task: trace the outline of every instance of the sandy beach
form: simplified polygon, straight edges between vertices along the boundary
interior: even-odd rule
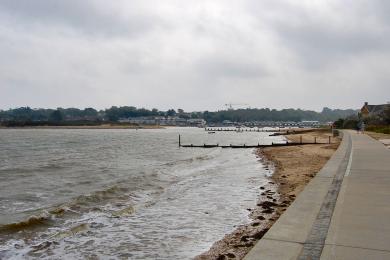
[[[195,259],[242,259],[280,216],[304,188],[307,183],[316,175],[329,159],[337,148],[341,139],[331,137],[331,144],[301,145],[296,146],[272,147],[257,150],[256,152],[260,161],[266,166],[263,167],[275,170],[267,185],[259,187],[261,194],[256,205],[252,208],[248,208],[251,223],[239,227],[234,231],[215,243],[208,251],[196,257]],[[302,139],[303,142],[311,142],[316,138],[317,142],[322,143],[328,142],[331,131],[319,129],[307,131],[308,130],[300,131],[299,129],[289,133],[286,137],[292,142],[298,142]]]

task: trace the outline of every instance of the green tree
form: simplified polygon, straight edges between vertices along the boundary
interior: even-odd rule
[[[382,116],[384,123],[388,125],[390,124],[390,105],[387,105],[381,116]]]
[[[340,128],[338,129],[343,128],[344,123],[344,119],[340,118],[334,122],[335,129],[336,128]]]
[[[166,114],[168,115],[166,116],[175,116],[176,115],[176,111],[173,109],[169,109]]]
[[[83,112],[84,116],[89,117],[97,117],[98,113],[97,110],[96,110],[93,108],[85,108]]]
[[[54,111],[50,114],[49,119],[49,121],[55,122],[59,122],[63,120],[63,116],[62,112],[58,109]]]

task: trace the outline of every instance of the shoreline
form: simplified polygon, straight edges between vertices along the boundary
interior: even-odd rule
[[[333,144],[324,144],[297,146],[269,147],[256,150],[256,154],[263,165],[265,169],[273,169],[273,175],[269,177],[267,185],[259,187],[261,193],[254,208],[248,209],[251,221],[247,224],[239,226],[231,233],[226,235],[220,240],[214,243],[209,250],[194,258],[197,260],[214,259],[243,259],[245,256],[277,220],[293,201],[306,185],[326,163],[337,149],[340,143],[340,138],[333,138]],[[303,139],[323,138],[326,139],[331,135],[330,131],[319,129],[313,131],[302,133],[292,133],[287,136],[288,140],[297,142],[301,135]]]

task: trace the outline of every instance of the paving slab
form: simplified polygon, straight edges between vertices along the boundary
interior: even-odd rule
[[[292,260],[297,259],[303,247],[303,245],[299,243],[283,241],[265,239],[260,243],[259,243],[246,255],[245,259],[257,260],[258,259],[269,259],[288,260]],[[274,250],[277,248],[278,250]]]
[[[267,239],[304,243],[312,227],[312,225],[317,216],[322,204],[322,202],[332,182],[332,178],[316,178],[315,180],[311,181],[294,202],[290,206],[288,209],[279,219],[265,235],[264,238]]]
[[[338,149],[324,167],[309,183],[296,199],[282,215],[279,219],[256,245],[244,259],[248,260],[257,259],[297,259],[301,253],[304,246],[313,229],[313,225],[319,215],[325,199],[328,195],[342,161],[349,156],[349,149],[350,143],[349,139],[344,139]],[[316,230],[323,230],[322,225],[318,225]],[[321,254],[322,246],[319,252]]]
[[[329,229],[327,238],[325,244],[333,246],[341,246],[349,248],[340,250],[336,252],[348,252],[348,255],[357,256],[353,259],[371,259],[362,254],[351,254],[357,248],[364,248],[370,254],[374,254],[374,251],[378,251],[375,259],[381,259],[381,257],[388,257],[386,259],[390,259],[389,255],[390,247],[390,151],[380,143],[365,135],[352,134],[353,152],[352,160],[350,171],[346,173]],[[321,259],[329,259],[325,253]]]
[[[339,148],[328,162],[286,211],[244,259],[248,260],[257,259],[356,259],[390,259],[390,151],[384,145],[368,136],[351,131],[343,131],[343,140]]]
[[[359,259],[374,260],[386,260],[390,259],[390,251],[381,251],[363,248],[349,247],[343,246],[325,245],[325,246],[322,252],[321,259],[340,260],[355,260]],[[273,258],[276,259],[278,258]]]

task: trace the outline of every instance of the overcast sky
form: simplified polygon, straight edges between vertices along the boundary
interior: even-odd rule
[[[390,102],[390,0],[293,0],[186,1],[182,0],[146,1],[119,0],[0,0],[0,110],[22,106],[53,108],[60,107],[86,107],[105,108],[115,105],[128,105],[165,110],[169,108],[182,108],[186,111],[223,109],[225,103],[249,104],[243,107],[297,108],[319,110],[326,106],[333,108],[360,108],[364,101],[374,104]]]

